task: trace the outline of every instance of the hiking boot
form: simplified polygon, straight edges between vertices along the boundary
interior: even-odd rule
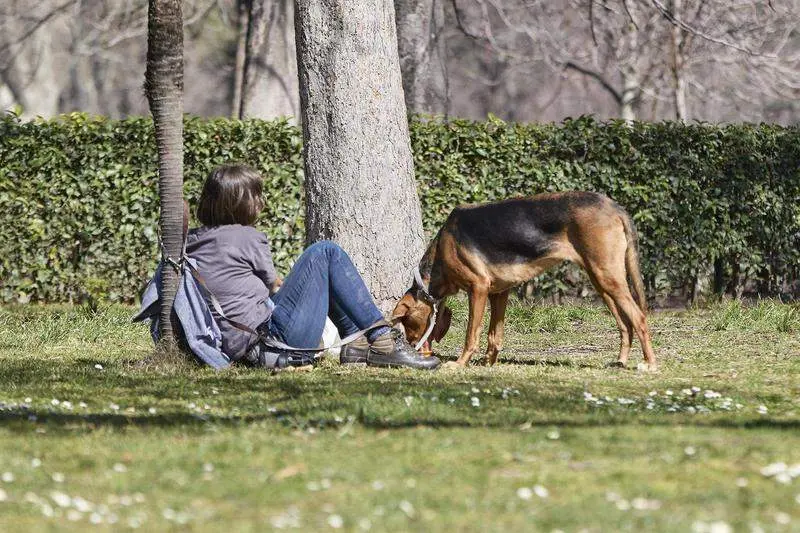
[[[404,367],[428,370],[433,370],[442,363],[436,356],[425,357],[419,354],[405,339],[403,335],[399,330],[393,328],[374,340],[370,347],[367,358],[367,365],[379,367]]]
[[[340,360],[340,364],[366,364],[370,346],[366,338],[362,336],[347,344],[341,348],[339,360]]]

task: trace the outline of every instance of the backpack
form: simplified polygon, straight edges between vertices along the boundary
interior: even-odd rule
[[[182,338],[191,353],[204,363],[218,370],[229,367],[232,359],[222,351],[222,337],[220,329],[208,305],[208,299],[213,297],[199,278],[196,262],[185,255],[179,266],[181,276],[174,302],[173,311],[181,327]],[[163,260],[158,266],[153,277],[149,282],[142,295],[141,311],[133,318],[134,323],[150,319],[150,332],[154,342],[158,342],[159,336],[161,301],[160,289],[162,272],[165,264]]]

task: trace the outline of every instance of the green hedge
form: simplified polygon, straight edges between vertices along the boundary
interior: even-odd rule
[[[711,125],[707,124],[598,122],[585,117],[557,124],[533,125],[508,124],[492,119],[487,122],[411,120],[412,143],[425,227],[431,233],[455,205],[555,190],[587,189],[605,192],[630,211],[639,231],[643,269],[650,291],[664,294],[713,274],[718,289],[748,286],[764,294],[797,293],[800,268],[800,129],[768,125]],[[157,260],[156,153],[150,119],[137,118],[118,121],[75,114],[48,121],[23,122],[9,113],[0,122],[0,301],[76,301],[100,297],[120,301],[134,301]],[[203,179],[212,167],[230,160],[246,161],[263,172],[268,200],[259,226],[271,236],[278,268],[284,272],[303,245],[301,134],[285,121],[274,122],[187,118],[185,126],[185,193],[193,205]],[[550,274],[536,282],[542,293],[564,292],[582,280]]]

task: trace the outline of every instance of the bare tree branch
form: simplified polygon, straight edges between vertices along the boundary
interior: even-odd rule
[[[616,90],[613,86],[602,74],[587,68],[582,67],[571,61],[567,61],[564,65],[564,69],[572,69],[597,81],[605,90],[609,92],[617,103],[622,103],[622,96],[620,92]]]
[[[660,0],[650,0],[653,4],[666,19],[671,23],[678,26],[682,29],[695,35],[705,40],[731,48],[746,54],[755,56],[762,55],[769,57],[775,57],[774,55],[768,54],[763,54],[738,45],[726,40],[717,38],[710,35],[697,29],[678,18],[668,9],[663,4]]]

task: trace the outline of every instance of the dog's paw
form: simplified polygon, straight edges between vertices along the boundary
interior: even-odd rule
[[[444,370],[452,370],[463,369],[464,367],[456,361],[447,361],[441,365],[441,369]]]
[[[625,363],[621,361],[615,361],[607,363],[606,367],[609,368],[614,368],[625,369],[626,367]]]
[[[637,366],[637,371],[647,373],[657,373],[659,370],[657,364],[649,364],[644,362],[640,362]]]

